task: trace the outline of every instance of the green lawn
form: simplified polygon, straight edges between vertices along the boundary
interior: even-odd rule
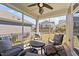
[[[75,48],[79,47],[78,44],[79,44],[78,39],[75,35],[74,38],[74,47],[77,47]]]

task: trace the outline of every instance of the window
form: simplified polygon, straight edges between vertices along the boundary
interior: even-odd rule
[[[26,42],[30,41],[30,37],[31,27],[30,25],[35,24],[35,20],[33,19],[29,16],[24,15],[24,35],[23,35],[22,34],[22,13],[16,11],[8,7],[1,4],[0,5],[0,10],[1,8],[0,13],[0,19],[1,17],[0,22],[0,37],[5,36],[11,36],[11,39],[13,43],[13,45],[19,44],[23,41],[24,43],[28,43]],[[22,35],[23,37],[23,38],[22,40]],[[1,13],[2,13],[2,14],[1,15]],[[8,19],[9,19],[9,20],[8,21]],[[3,22],[3,20],[4,20],[4,21]],[[17,23],[18,22],[20,23]],[[28,40],[27,41],[27,39],[28,39]]]
[[[79,31],[79,13],[75,13],[73,19],[74,24],[73,27],[74,25],[73,29],[74,39],[74,48],[78,48],[79,46],[79,37],[78,39]]]

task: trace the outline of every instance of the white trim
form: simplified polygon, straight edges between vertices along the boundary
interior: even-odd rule
[[[74,14],[79,10],[79,6],[75,8],[72,12],[72,14]]]
[[[36,20],[36,33],[39,33],[39,20]]]
[[[72,54],[74,56],[78,56],[73,49]]]
[[[68,14],[66,17],[66,22],[67,20],[66,24],[67,28],[66,26],[67,38],[68,41],[69,39],[69,46],[71,49],[72,51],[73,49],[73,15],[72,14]]]

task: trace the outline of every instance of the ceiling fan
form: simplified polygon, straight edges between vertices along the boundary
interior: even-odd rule
[[[39,13],[42,15],[44,11],[43,7],[45,7],[52,10],[54,8],[49,5],[45,3],[36,3],[34,4],[28,5],[28,7],[38,6],[39,8]]]

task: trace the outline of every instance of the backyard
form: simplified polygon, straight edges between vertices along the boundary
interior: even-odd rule
[[[32,40],[34,39],[34,35],[31,36],[33,37],[29,36],[28,38],[24,38],[24,39],[19,41],[18,39],[17,41],[12,44],[15,45],[22,43],[27,44]],[[48,42],[49,39],[53,39],[54,38],[54,34],[41,34],[41,40],[44,42]],[[74,38],[74,46],[75,48],[79,47],[78,44],[78,39],[75,35]],[[69,43],[67,39],[66,41],[66,34],[64,34],[64,36],[62,44],[64,43],[68,44]]]

